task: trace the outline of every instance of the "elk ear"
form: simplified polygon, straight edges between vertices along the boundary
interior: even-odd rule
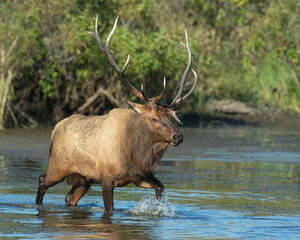
[[[141,114],[144,109],[145,106],[140,104],[135,103],[128,101],[127,101],[137,113]]]

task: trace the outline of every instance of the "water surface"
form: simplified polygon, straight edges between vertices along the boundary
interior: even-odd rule
[[[79,201],[78,207],[71,208],[64,206],[64,199],[71,187],[63,183],[49,189],[45,196],[43,206],[36,206],[34,202],[38,181],[38,176],[46,171],[49,144],[51,129],[23,130],[8,130],[0,132],[0,238],[17,239],[174,239],[300,239],[300,131],[293,129],[241,127],[225,127],[214,129],[182,129],[185,139],[181,146],[169,148],[155,174],[164,184],[167,190],[167,194],[161,203],[156,202],[153,190],[147,190],[130,185],[126,187],[116,189],[114,194],[116,211],[112,214],[105,213],[102,199],[101,186],[94,184],[84,198]]]

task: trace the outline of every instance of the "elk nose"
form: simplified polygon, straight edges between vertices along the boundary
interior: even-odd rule
[[[174,145],[178,145],[183,142],[183,135],[180,133],[176,134],[174,134],[173,137],[173,142],[176,144]]]

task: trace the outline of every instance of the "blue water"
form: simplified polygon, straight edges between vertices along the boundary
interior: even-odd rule
[[[139,188],[132,185],[116,189],[114,195],[116,211],[112,214],[105,213],[102,200],[101,186],[94,185],[76,207],[69,208],[64,205],[64,198],[71,187],[63,183],[55,186],[46,193],[43,206],[36,206],[34,203],[38,180],[38,176],[46,170],[51,129],[27,130],[11,130],[0,132],[0,238],[7,239],[157,239],[300,239],[300,131],[293,129],[235,127],[233,128],[201,129],[182,129],[185,139],[184,144],[169,149],[155,174],[165,185],[167,192],[161,203],[155,200],[153,190]]]

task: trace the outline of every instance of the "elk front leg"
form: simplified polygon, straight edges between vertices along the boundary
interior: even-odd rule
[[[110,180],[103,180],[102,183],[102,189],[103,199],[106,212],[107,211],[112,211],[114,210],[113,201],[113,193],[114,187],[113,189],[112,181]]]
[[[157,200],[161,200],[162,194],[164,190],[164,186],[159,180],[154,177],[152,173],[146,177],[142,178],[140,178],[135,182],[134,183],[135,185],[140,186],[144,188],[153,189],[155,189],[156,196]]]

